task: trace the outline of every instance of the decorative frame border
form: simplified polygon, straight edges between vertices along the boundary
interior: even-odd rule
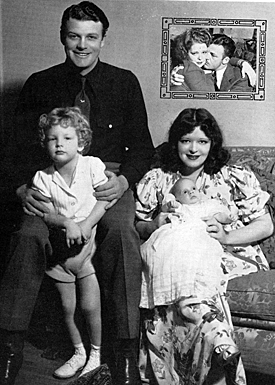
[[[160,98],[165,99],[190,99],[213,100],[250,100],[261,101],[265,100],[265,74],[266,70],[265,66],[266,62],[266,42],[267,20],[237,19],[223,19],[201,18],[184,18],[162,17],[162,35],[161,58]],[[169,87],[170,75],[170,44],[171,40],[170,35],[170,27],[173,26],[181,26],[179,25],[194,27],[194,26],[206,28],[229,27],[240,28],[249,27],[257,30],[257,70],[256,68],[257,77],[256,92],[244,92],[240,93],[228,92],[217,92],[211,93],[203,91],[170,91]]]

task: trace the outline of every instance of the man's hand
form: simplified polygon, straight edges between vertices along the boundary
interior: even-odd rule
[[[46,214],[50,212],[50,208],[46,206],[50,203],[50,198],[47,198],[37,191],[27,187],[26,183],[25,185],[20,186],[16,191],[17,196],[19,197],[22,203],[23,209],[24,212],[28,215],[36,215],[40,217],[43,217],[45,213]]]
[[[182,65],[177,65],[179,66],[174,67],[172,71],[171,72],[171,76],[170,81],[172,85],[178,86],[183,84],[184,82],[184,76],[180,74],[176,73],[181,69],[184,69],[184,66]]]
[[[251,86],[254,87],[256,84],[256,73],[252,67],[247,61],[243,61],[241,65],[241,71],[243,79],[247,74],[247,76],[248,78]]]
[[[108,178],[108,182],[96,188],[94,195],[95,196],[97,200],[102,200],[111,202],[106,206],[106,210],[112,207],[121,197],[124,193],[129,187],[128,181],[127,180],[123,175],[117,176],[112,172],[106,170],[105,173]]]

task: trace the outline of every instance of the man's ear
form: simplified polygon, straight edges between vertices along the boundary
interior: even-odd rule
[[[101,47],[102,49],[105,43],[105,37],[107,36],[104,36],[101,41]]]

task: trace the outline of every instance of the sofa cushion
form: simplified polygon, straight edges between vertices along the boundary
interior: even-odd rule
[[[268,321],[275,321],[275,270],[268,271],[261,271],[229,280],[227,292],[228,300],[232,316],[237,316],[239,317],[256,319]]]

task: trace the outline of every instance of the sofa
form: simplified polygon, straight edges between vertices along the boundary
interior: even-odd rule
[[[251,372],[256,372],[273,376],[275,380],[275,269],[265,272],[261,271],[231,280],[228,285],[227,294],[236,336],[236,341],[241,351],[245,369]],[[55,290],[46,279],[43,285],[39,296],[29,332],[29,339],[44,349],[43,356],[50,359],[66,358],[71,347],[63,325],[63,319]],[[228,147],[231,154],[230,163],[244,165],[252,169],[260,181],[262,188],[270,193],[270,211],[272,215],[275,209],[275,147]],[[16,220],[18,216],[18,206],[11,197],[11,187],[8,183],[12,176],[9,172],[9,165],[6,164],[5,179],[5,185],[1,189],[2,194],[1,211],[2,220],[0,222],[1,227],[2,243],[0,263],[0,272],[5,264],[5,253],[6,249],[3,244],[9,237],[10,232],[16,229]],[[267,258],[271,268],[275,268],[275,235],[260,243]],[[21,179],[24,170],[20,170]]]
[[[229,281],[227,292],[228,300],[231,311],[233,324],[236,337],[236,341],[241,351],[245,369],[251,372],[255,372],[275,376],[275,269],[275,237],[274,235],[261,242],[261,247],[269,263],[271,271],[260,271],[241,277]],[[231,157],[230,163],[250,167],[257,177],[260,182],[262,188],[270,194],[270,211],[272,216],[275,209],[275,147],[230,147]]]

